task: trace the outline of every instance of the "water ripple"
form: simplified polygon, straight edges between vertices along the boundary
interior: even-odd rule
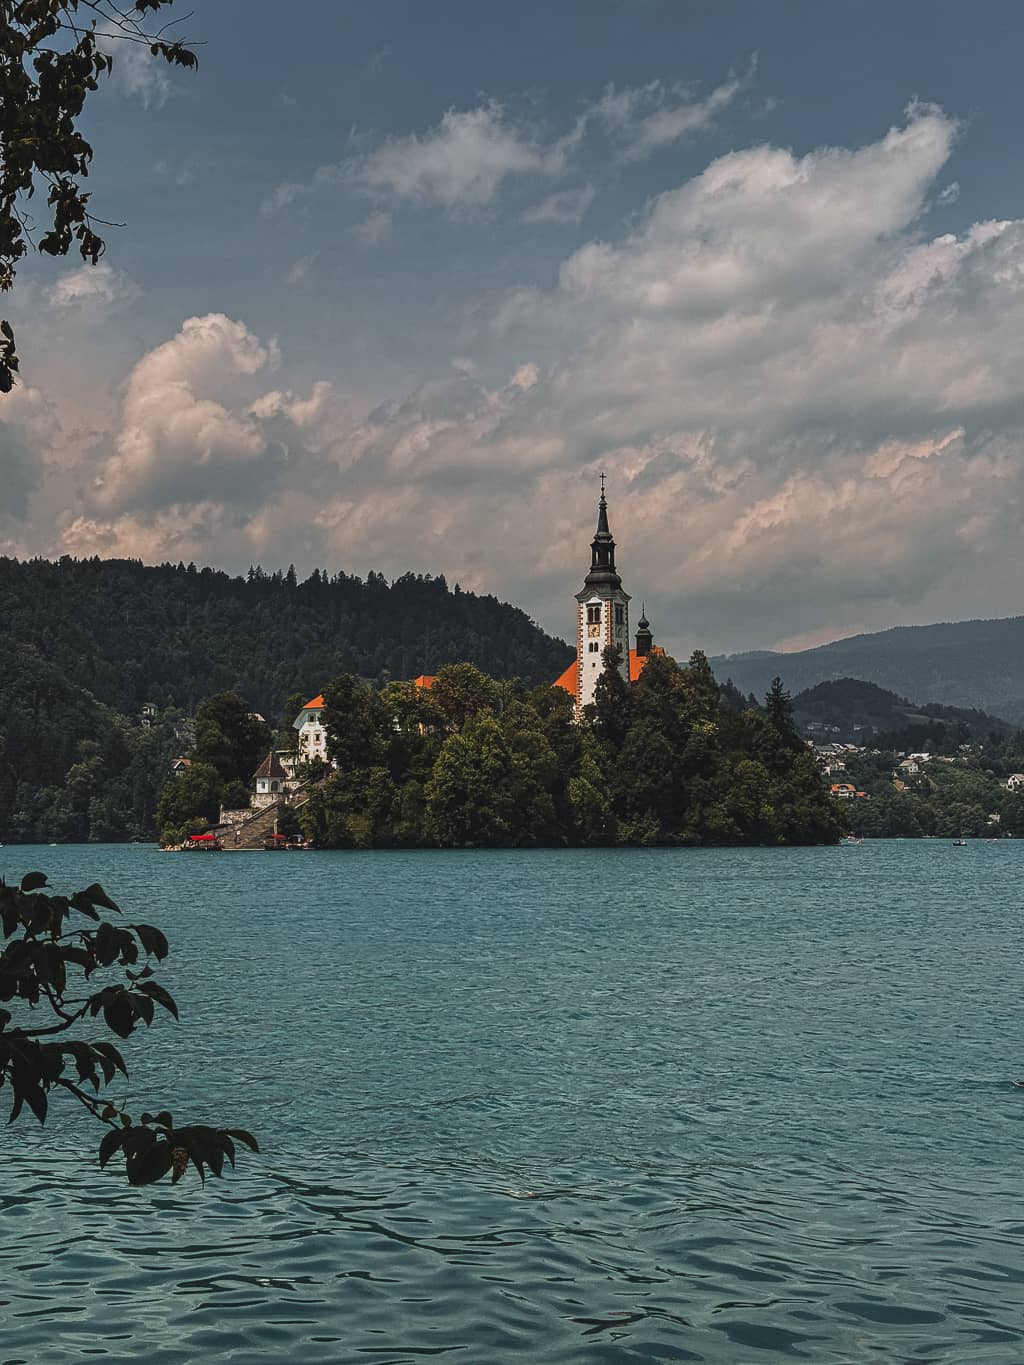
[[[61,1365],[88,1357],[111,1361],[410,1365],[432,1357],[482,1365],[518,1360],[606,1365],[662,1361],[991,1362],[1024,1359],[1024,1232],[1019,1154],[1024,1095],[1005,1084],[1024,1056],[1016,1005],[1016,892],[1024,849],[1001,850],[989,864],[940,863],[938,848],[892,846],[788,853],[330,856],[259,863],[259,901],[253,904],[252,861],[161,859],[141,850],[48,850],[70,879],[98,877],[170,931],[183,1024],[154,1032],[136,1051],[133,1103],[170,1091],[187,1105],[247,1119],[267,1149],[222,1185],[131,1192],[80,1154],[80,1129],[61,1121],[44,1136],[22,1124],[0,1137],[0,1365]],[[606,910],[582,916],[564,887],[598,871],[607,888]]]

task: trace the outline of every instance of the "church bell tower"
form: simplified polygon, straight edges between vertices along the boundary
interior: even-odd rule
[[[629,682],[629,660],[628,605],[631,598],[624,590],[615,565],[615,543],[610,531],[603,475],[602,475],[597,527],[592,544],[592,562],[582,590],[575,595],[578,606],[577,637],[577,667],[578,671],[577,706],[579,711],[593,702],[596,683],[603,669],[603,651],[612,645],[620,650],[622,676]]]

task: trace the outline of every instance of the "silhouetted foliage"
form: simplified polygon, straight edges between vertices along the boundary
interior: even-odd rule
[[[166,27],[153,31],[144,23],[148,15],[171,5],[173,0],[4,0],[0,5],[0,293],[12,289],[17,265],[31,245],[46,255],[65,256],[76,247],[84,261],[96,265],[105,248],[84,184],[94,152],[77,125],[87,100],[116,61],[106,49],[126,44],[140,45],[172,65],[194,69],[198,65],[195,53],[181,41],[167,36]],[[0,393],[10,393],[19,364],[13,330],[6,320],[0,323]],[[39,237],[28,201],[45,188],[48,223]]]
[[[83,1041],[76,1026],[102,1025],[120,1040],[130,1038],[142,1024],[151,1026],[157,1006],[177,1019],[177,1005],[168,991],[155,980],[151,961],[161,962],[169,952],[162,931],[148,924],[119,924],[100,913],[121,911],[97,883],[70,896],[46,894],[46,875],[32,871],[15,888],[0,881],[0,1002],[12,1008],[0,1007],[0,1088],[9,1090],[12,1124],[27,1108],[42,1126],[47,1121],[52,1095],[70,1096],[107,1129],[98,1147],[101,1168],[120,1153],[131,1185],[149,1185],[169,1173],[175,1184],[191,1164],[204,1182],[207,1169],[219,1177],[226,1161],[234,1166],[236,1142],[258,1151],[257,1141],[246,1130],[176,1123],[170,1112],[142,1113],[136,1122],[124,1108],[100,1092],[128,1073],[122,1053],[107,1039]]]

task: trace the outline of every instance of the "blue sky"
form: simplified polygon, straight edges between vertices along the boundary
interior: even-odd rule
[[[548,628],[566,635],[604,469],[627,588],[647,601],[657,634],[673,650],[790,646],[905,622],[1017,613],[1023,480],[1018,348],[1024,332],[1024,182],[1019,174],[1023,8],[1016,4],[669,3],[665,0],[538,4],[306,3],[300,25],[263,0],[198,0],[183,30],[203,42],[199,75],[177,74],[123,53],[90,115],[96,210],[120,221],[101,268],[30,261],[6,310],[19,327],[25,383],[0,411],[0,456],[9,496],[0,513],[0,552],[186,558],[220,565],[437,572],[520,603]]]

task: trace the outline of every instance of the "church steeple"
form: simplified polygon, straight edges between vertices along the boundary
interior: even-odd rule
[[[651,653],[653,646],[653,633],[646,615],[644,602],[642,606],[642,613],[636,634],[636,654],[639,659]]]
[[[585,580],[585,588],[600,587],[621,588],[621,580],[615,568],[615,542],[610,531],[608,520],[607,503],[604,484],[605,477],[602,473],[597,527],[592,544],[592,563]]]
[[[578,715],[593,701],[595,688],[603,667],[605,649],[613,648],[618,651],[621,671],[625,681],[629,682],[629,625],[628,612],[629,596],[624,590],[615,563],[615,542],[610,530],[604,477],[602,473],[597,527],[591,546],[591,565],[582,589],[577,595],[577,658],[575,691]]]

